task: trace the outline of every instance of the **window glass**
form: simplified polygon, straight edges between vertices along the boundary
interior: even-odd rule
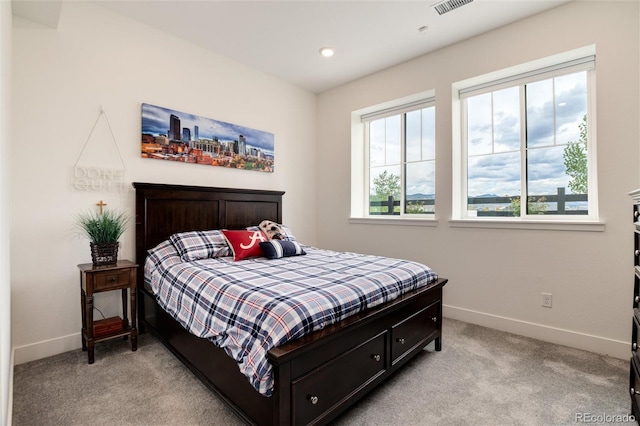
[[[368,128],[369,163],[368,214],[394,216],[434,214],[435,184],[435,106],[427,106],[372,120],[364,123]]]
[[[467,217],[509,217],[586,215],[590,214],[588,201],[589,173],[587,126],[588,122],[588,71],[579,71],[523,83],[469,96],[464,98],[466,115],[466,205]],[[528,200],[521,209],[522,198]]]

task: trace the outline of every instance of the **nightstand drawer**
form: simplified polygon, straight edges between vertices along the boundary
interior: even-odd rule
[[[115,271],[111,272],[99,273],[94,275],[94,291],[98,291],[121,288],[125,285],[125,287],[130,285],[130,273],[129,269],[124,271]]]

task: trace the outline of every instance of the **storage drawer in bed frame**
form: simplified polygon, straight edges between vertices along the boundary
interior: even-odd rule
[[[345,399],[385,372],[387,363],[386,356],[387,331],[384,331],[368,340],[330,360],[316,369],[291,381],[292,409],[292,417],[295,424],[304,425],[320,418]],[[336,380],[341,381],[341,386],[334,385]]]

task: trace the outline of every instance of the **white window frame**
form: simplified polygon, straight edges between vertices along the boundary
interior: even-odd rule
[[[351,116],[351,207],[349,223],[369,223],[404,225],[433,226],[437,225],[437,212],[428,215],[408,214],[383,216],[369,214],[369,165],[368,122],[372,119],[376,119],[400,114],[429,106],[435,106],[435,90],[429,90],[405,97],[354,111]],[[401,205],[404,201],[404,179],[406,159],[404,157],[404,145],[403,143],[401,165],[401,180],[403,187]]]
[[[604,223],[600,221],[598,212],[596,126],[595,101],[595,46],[592,45],[506,69],[452,84],[452,200],[452,218],[449,223],[453,226],[496,228],[571,230],[600,231],[604,230]],[[587,110],[588,118],[588,176],[589,212],[587,216],[527,215],[512,218],[500,217],[488,217],[478,218],[467,214],[467,157],[466,116],[464,97],[470,93],[477,94],[491,92],[503,88],[517,86],[529,82],[587,69],[588,75],[587,79],[588,89]],[[527,131],[523,125],[522,133]]]

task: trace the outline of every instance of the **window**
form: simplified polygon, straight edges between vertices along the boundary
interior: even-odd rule
[[[595,132],[591,131],[595,116],[592,108],[595,82],[595,56],[589,55],[539,67],[496,78],[490,78],[470,85],[460,84],[456,85],[460,115],[459,146],[454,155],[454,175],[459,185],[454,186],[454,219],[493,219],[536,221],[544,220],[569,221],[597,221],[597,203],[595,179]]]
[[[359,209],[352,210],[352,216],[358,217],[389,218],[433,218],[435,208],[435,108],[433,95],[406,102],[399,102],[393,106],[386,105],[356,113],[359,122],[354,124],[362,130],[356,134],[364,149],[358,158],[363,162],[363,166],[354,168],[362,174],[362,178],[357,180],[353,192],[361,195],[363,201]]]

